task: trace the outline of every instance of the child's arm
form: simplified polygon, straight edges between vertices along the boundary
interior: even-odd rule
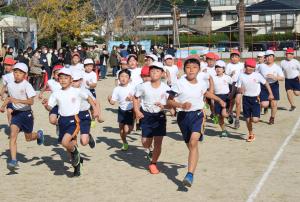
[[[203,95],[206,97],[210,99],[212,99],[218,102],[219,102],[219,103],[224,109],[226,107],[226,103],[220,98],[212,93],[208,91],[205,91],[207,92]]]
[[[43,99],[43,94],[46,90],[48,86],[48,84],[46,84],[41,90],[39,96],[38,97],[39,99]]]
[[[138,97],[134,97],[133,100],[133,106],[137,121],[138,120],[139,120],[143,118],[144,116],[142,112],[140,110],[140,101]]]
[[[5,112],[5,109],[9,102],[9,97],[7,97],[4,101],[1,107],[0,106],[0,111],[1,113]]]
[[[86,81],[86,83],[89,87],[89,88],[93,89],[96,88],[97,84],[98,83],[94,83]]]
[[[170,85],[171,85],[171,78],[170,73],[167,69],[166,74],[167,84]]]
[[[48,105],[48,100],[46,99],[45,98],[42,102],[43,105],[47,111],[51,111],[52,109],[53,108]]]
[[[95,118],[100,116],[99,110],[96,105],[92,97],[90,96],[89,95],[87,99],[88,103],[92,106],[93,111],[93,115]]]
[[[214,93],[214,84],[213,79],[210,75],[208,81],[209,79],[209,92]]]
[[[192,106],[191,103],[187,102],[183,103],[176,102],[174,98],[174,95],[170,95],[167,101],[167,103],[168,107],[173,108],[180,108],[184,110],[189,110],[191,107]]]
[[[11,97],[7,98],[9,99],[9,102],[16,104],[20,104],[33,105],[34,103],[34,97],[29,98],[26,100],[22,100]]]
[[[100,124],[101,123],[105,121],[102,119],[102,117],[101,113],[102,115],[101,109],[100,102],[99,102],[95,99],[94,101],[97,109],[99,113],[99,117],[98,115],[97,120]]]
[[[274,98],[271,88],[268,82],[266,82],[265,85],[266,89],[267,88],[269,95],[268,99],[271,100],[275,99]]]
[[[112,95],[108,96],[108,98],[107,98],[109,103],[112,105],[117,104],[115,103],[117,102],[112,100],[112,96],[110,96]]]
[[[7,86],[5,84],[1,89],[0,96],[1,100],[3,100],[3,96],[7,90]]]

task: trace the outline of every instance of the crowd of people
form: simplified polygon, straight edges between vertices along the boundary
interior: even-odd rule
[[[81,47],[65,53],[64,58],[60,54],[60,50],[56,51],[45,47],[33,52],[27,50],[29,62],[18,59],[17,63],[11,58],[5,57],[3,61],[5,71],[1,96],[8,94],[1,108],[1,112],[7,111],[8,122],[11,130],[10,139],[10,146],[11,158],[8,164],[9,169],[15,169],[19,166],[16,157],[17,148],[16,139],[20,131],[25,133],[26,140],[31,141],[36,140],[39,145],[43,145],[44,139],[43,130],[33,132],[33,119],[31,107],[34,103],[36,91],[26,79],[28,74],[33,74],[32,69],[40,64],[41,70],[33,72],[46,72],[50,78],[38,96],[49,113],[49,122],[57,127],[58,140],[70,155],[72,164],[74,168],[74,176],[79,176],[81,172],[82,159],[77,145],[77,136],[80,132],[80,142],[82,146],[95,147],[95,141],[90,133],[90,129],[94,121],[102,122],[101,109],[96,93],[98,64],[100,72],[100,78],[105,79],[106,70],[102,67],[107,65],[109,60],[115,80],[116,86],[112,91],[112,95],[107,98],[111,105],[119,104],[117,122],[118,120],[122,146],[121,150],[127,151],[130,147],[126,138],[134,128],[141,129],[142,144],[146,151],[149,162],[149,172],[156,175],[160,172],[157,164],[162,148],[162,142],[167,133],[166,126],[166,111],[177,118],[177,122],[189,152],[187,173],[183,180],[185,186],[191,187],[198,160],[198,142],[203,140],[205,133],[206,111],[210,111],[210,117],[214,123],[220,125],[220,138],[228,137],[229,133],[226,129],[225,119],[230,124],[234,124],[234,129],[240,129],[241,111],[245,119],[248,132],[247,142],[253,142],[256,137],[252,125],[258,122],[262,113],[267,114],[267,109],[271,108],[269,125],[275,124],[277,108],[277,103],[280,99],[279,87],[281,81],[285,80],[285,87],[290,105],[290,111],[294,111],[296,107],[294,97],[300,95],[300,63],[294,57],[294,50],[289,48],[286,52],[286,57],[278,66],[275,62],[275,53],[271,50],[259,53],[257,59],[246,59],[242,64],[239,51],[234,50],[230,55],[230,61],[227,65],[216,53],[210,52],[203,56],[191,55],[184,60],[183,75],[173,61],[176,50],[171,50],[159,59],[157,52],[138,54],[139,47],[130,49],[120,45],[109,54],[105,46],[100,47],[101,53],[98,57],[95,51],[98,47],[90,47],[87,51],[83,51]],[[57,55],[57,63],[48,63],[49,54]],[[48,88],[51,92],[49,99],[44,98],[43,94]],[[41,84],[31,83],[37,87]]]

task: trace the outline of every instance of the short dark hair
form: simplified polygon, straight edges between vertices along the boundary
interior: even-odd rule
[[[123,69],[122,71],[121,69],[118,75],[118,79],[122,73],[124,73],[128,75],[130,79],[131,75],[131,71],[127,69]]]
[[[192,58],[187,60],[184,62],[184,68],[185,68],[187,64],[193,64],[191,63],[199,65],[199,69],[200,67],[200,61],[196,59]]]

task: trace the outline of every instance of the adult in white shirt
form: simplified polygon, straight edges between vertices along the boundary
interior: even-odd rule
[[[274,99],[269,102],[269,93],[265,86],[262,86],[261,91],[260,97],[261,105],[264,109],[269,107],[269,103],[271,102],[271,116],[269,120],[270,125],[274,124],[274,121],[277,110],[277,103],[279,99],[280,101],[279,86],[279,82],[277,81],[283,81],[284,79],[284,75],[281,68],[275,63],[275,55],[273,51],[272,50],[268,50],[265,54],[266,58],[266,64],[261,65],[259,69],[259,73],[265,78],[270,85],[274,98]]]
[[[281,61],[281,67],[283,70],[285,77],[285,88],[287,93],[287,97],[289,102],[291,106],[290,111],[294,111],[296,108],[293,96],[299,96],[300,94],[300,64],[298,60],[294,59],[294,51],[291,47],[286,50],[286,59]]]
[[[243,95],[243,112],[245,119],[246,117],[247,126],[249,134],[248,135],[247,142],[251,142],[255,140],[255,136],[253,132],[252,123],[256,123],[259,121],[260,115],[260,105],[259,96],[261,89],[261,84],[264,85],[269,93],[268,99],[271,100],[274,98],[270,87],[268,83],[262,75],[256,72],[254,72],[256,67],[256,63],[254,59],[247,59],[245,62],[245,73],[242,73],[239,78],[236,85],[238,89]]]

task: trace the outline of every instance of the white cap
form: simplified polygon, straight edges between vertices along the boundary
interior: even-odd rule
[[[72,76],[71,70],[68,68],[63,68],[59,71],[58,75],[61,74]]]
[[[263,52],[259,52],[257,56],[258,57],[264,57],[265,55],[265,53]]]
[[[86,59],[85,59],[83,64],[86,65],[90,64],[94,64],[94,63],[93,59],[89,58],[88,58]]]
[[[145,56],[153,59],[153,61],[158,61],[158,57],[156,55],[152,54],[149,54]]]
[[[72,76],[73,80],[77,81],[78,80],[82,79],[83,77],[82,72],[78,70],[76,71],[72,71]]]
[[[272,50],[268,50],[265,52],[265,56],[274,55],[275,55],[274,51]]]
[[[173,56],[169,54],[168,54],[164,56],[164,60],[171,59],[173,59]]]
[[[165,69],[164,65],[160,62],[154,61],[149,67],[149,68],[154,67],[161,69],[164,71],[165,71]]]
[[[224,68],[226,67],[226,63],[222,60],[218,60],[215,65],[216,66]]]
[[[28,66],[24,63],[17,63],[15,64],[13,69],[18,69],[26,73],[28,72]]]

